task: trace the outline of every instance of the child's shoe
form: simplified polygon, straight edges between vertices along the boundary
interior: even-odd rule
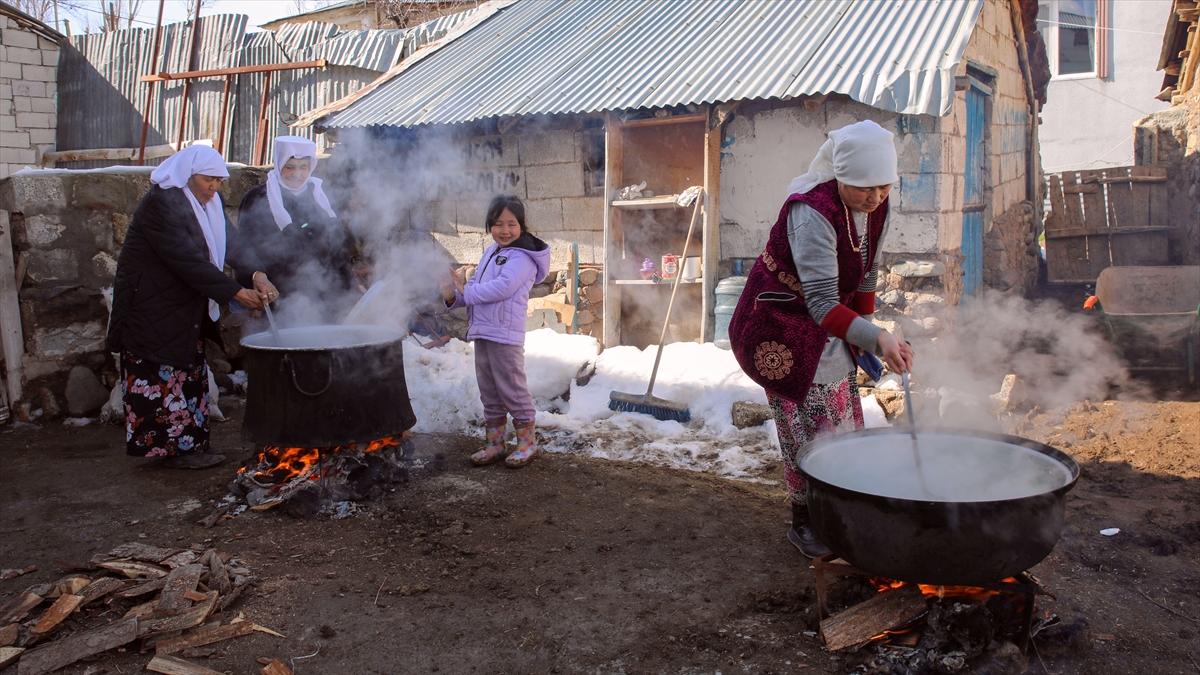
[[[505,437],[507,417],[485,420],[486,436],[487,445],[481,450],[471,455],[470,460],[476,466],[482,466],[491,464],[495,462],[506,454]]]
[[[535,422],[531,420],[527,422],[514,422],[517,440],[517,450],[506,457],[505,464],[511,468],[519,468],[529,463],[539,452],[535,431]]]

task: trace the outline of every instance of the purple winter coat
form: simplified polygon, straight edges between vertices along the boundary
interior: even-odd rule
[[[485,250],[472,278],[468,280],[463,292],[457,293],[453,307],[467,306],[469,315],[467,340],[482,339],[510,345],[524,345],[528,297],[531,287],[549,273],[550,247],[543,241],[529,233],[524,233],[508,246],[502,247],[494,243]]]

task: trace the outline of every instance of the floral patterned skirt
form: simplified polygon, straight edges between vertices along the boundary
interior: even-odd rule
[[[777,428],[778,437],[784,461],[785,477],[792,504],[804,504],[806,499],[806,481],[797,466],[797,461],[806,453],[811,442],[821,435],[861,429],[865,425],[856,377],[852,374],[845,379],[827,384],[813,383],[802,403],[768,393],[768,401],[773,410]]]
[[[209,444],[208,397],[208,366],[200,350],[196,365],[185,368],[177,368],[148,361],[127,352],[121,354],[121,376],[126,424],[126,448],[128,456],[165,457],[208,452]]]

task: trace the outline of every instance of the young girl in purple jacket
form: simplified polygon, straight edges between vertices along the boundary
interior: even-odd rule
[[[549,245],[527,231],[524,203],[517,196],[501,195],[491,200],[484,225],[495,242],[484,251],[472,278],[465,283],[458,275],[441,291],[447,307],[467,306],[469,317],[467,340],[474,340],[477,380],[484,409],[487,446],[470,457],[476,466],[489,465],[504,456],[506,466],[517,468],[529,463],[538,452],[535,435],[535,409],[527,386],[524,364],[524,342],[528,298],[531,287],[548,274],[550,255]],[[512,416],[518,442],[517,450],[506,456],[505,433],[508,415]]]

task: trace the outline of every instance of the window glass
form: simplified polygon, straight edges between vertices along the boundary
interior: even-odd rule
[[[1057,40],[1058,74],[1062,75],[1095,72],[1096,0],[1060,0],[1058,10]]]

